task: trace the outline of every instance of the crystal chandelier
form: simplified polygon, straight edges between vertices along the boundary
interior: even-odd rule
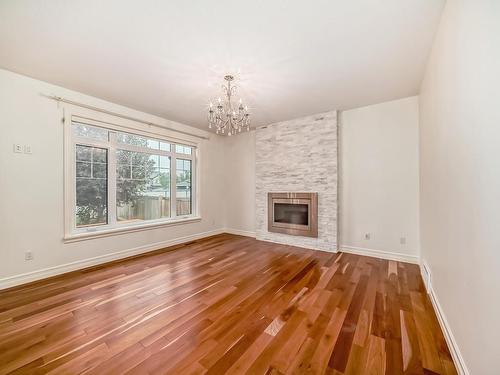
[[[244,106],[241,99],[240,99],[236,107],[232,102],[232,98],[236,91],[237,87],[230,84],[235,78],[231,75],[227,75],[223,78],[227,81],[227,86],[222,86],[225,97],[223,101],[219,96],[216,106],[211,101],[210,104],[208,114],[208,122],[209,128],[215,127],[217,134],[226,134],[230,136],[239,132],[244,128],[249,132],[250,120],[250,114],[247,106]]]

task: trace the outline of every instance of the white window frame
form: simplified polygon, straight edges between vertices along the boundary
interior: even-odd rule
[[[64,242],[70,242],[168,226],[194,222],[201,220],[199,208],[200,204],[199,193],[200,170],[199,166],[200,148],[199,140],[193,137],[155,126],[150,126],[130,120],[80,107],[65,104],[64,111],[64,204],[65,227]],[[110,156],[118,149],[127,150],[166,156],[170,157],[171,164],[170,169],[171,180],[170,203],[171,217],[132,223],[128,222],[122,223],[118,222],[116,216],[116,158]],[[108,149],[108,192],[107,211],[108,223],[96,226],[76,228],[76,144]],[[186,159],[191,160],[191,215],[176,216],[176,159]],[[156,150],[118,143],[115,138],[118,131],[166,142],[170,144],[170,151]],[[73,121],[107,129],[111,138],[107,141],[102,141],[73,136],[72,125]],[[191,155],[185,154],[176,154],[175,149],[176,144],[192,147]]]

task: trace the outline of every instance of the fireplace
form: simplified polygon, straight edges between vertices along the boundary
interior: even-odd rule
[[[305,193],[279,192],[277,193],[268,193],[268,231],[299,236],[318,237],[318,231],[317,226],[318,222],[317,211],[317,193]]]

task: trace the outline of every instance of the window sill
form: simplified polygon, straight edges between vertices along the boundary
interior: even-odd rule
[[[147,230],[155,229],[163,227],[173,226],[201,221],[201,217],[197,216],[191,217],[159,222],[146,223],[138,225],[131,225],[107,229],[71,234],[65,235],[63,239],[64,243],[69,243],[117,235],[130,233]]]

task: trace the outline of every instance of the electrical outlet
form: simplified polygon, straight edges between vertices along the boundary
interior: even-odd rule
[[[25,259],[26,261],[30,261],[33,260],[33,253],[30,251],[26,251],[25,254]]]
[[[27,154],[32,154],[32,152],[31,145],[27,144],[25,145],[24,146],[24,153]]]
[[[22,153],[23,151],[22,152],[22,148],[21,144],[14,144],[13,147],[13,152],[18,153]]]
[[[371,234],[369,233],[365,233],[365,237],[364,235],[365,240],[370,240],[371,236]]]
[[[400,239],[400,243],[401,245],[405,245],[406,243],[406,237],[401,237]]]

